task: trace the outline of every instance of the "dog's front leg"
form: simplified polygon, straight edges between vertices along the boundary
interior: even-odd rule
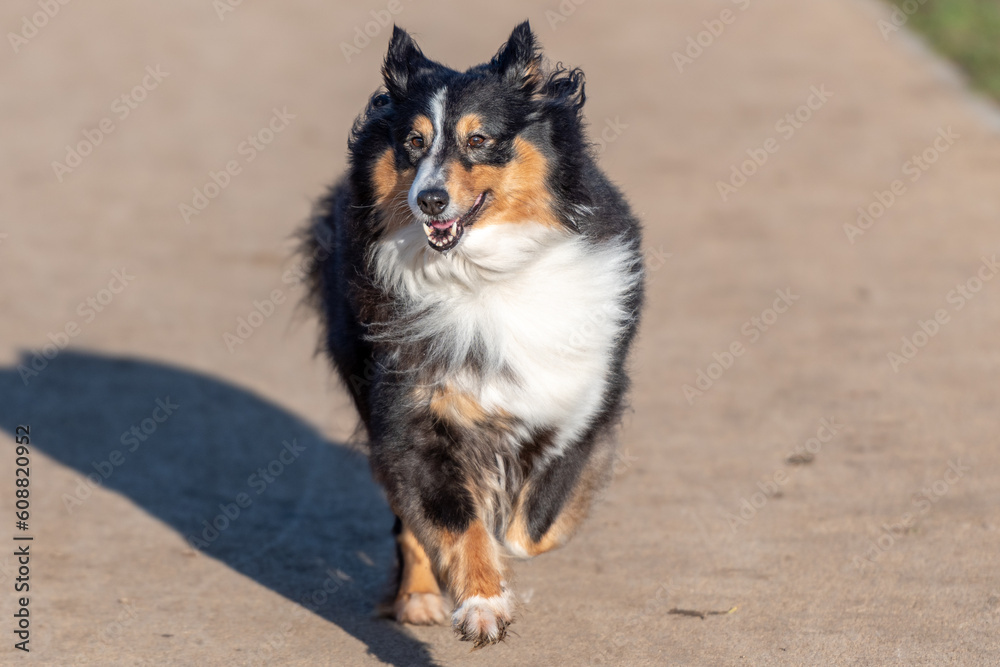
[[[447,608],[435,575],[428,555],[411,530],[400,522],[397,527],[398,532],[396,536],[398,557],[399,575],[398,584],[390,613],[398,622],[421,625],[442,624],[447,620]]]
[[[454,600],[453,625],[460,638],[473,642],[477,648],[502,641],[513,616],[513,596],[508,587],[501,545],[488,529],[482,518],[484,510],[470,489],[474,488],[453,452],[454,443],[442,443],[442,447],[398,450],[391,456],[375,456],[372,461],[386,483],[390,503],[405,527],[401,537],[408,539],[412,536],[426,554],[435,574]]]
[[[469,523],[464,531],[440,530],[431,538],[438,541],[436,548],[439,570],[455,601],[455,610],[452,617],[454,628],[462,639],[473,642],[476,648],[502,641],[513,616],[513,596],[507,585],[498,542],[488,531],[482,521],[477,518]]]
[[[448,497],[447,484],[443,488],[438,488],[432,501],[412,503],[409,512],[403,511],[403,522],[429,557],[434,571],[455,602],[452,622],[456,633],[464,640],[473,642],[476,648],[502,641],[513,618],[513,597],[506,580],[506,572],[499,542],[490,533],[481,518],[472,513],[463,519],[453,511],[437,514],[434,507],[462,508],[468,497]]]

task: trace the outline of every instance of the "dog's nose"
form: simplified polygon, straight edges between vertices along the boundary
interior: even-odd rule
[[[449,197],[447,191],[439,188],[422,190],[417,197],[418,204],[422,212],[429,216],[436,216],[441,214],[449,204]]]

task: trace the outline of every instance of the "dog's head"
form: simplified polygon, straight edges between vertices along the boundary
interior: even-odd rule
[[[537,43],[527,21],[517,26],[492,60],[461,73],[426,58],[407,32],[395,27],[383,68],[386,92],[372,100],[388,139],[369,161],[368,177],[382,224],[391,229],[410,224],[421,224],[431,248],[443,252],[456,247],[469,229],[504,223],[531,223],[556,226],[572,224],[559,211],[560,185],[552,176],[564,162],[579,162],[574,153],[586,150],[582,137],[579,117],[584,97],[582,72],[559,67],[546,74]]]

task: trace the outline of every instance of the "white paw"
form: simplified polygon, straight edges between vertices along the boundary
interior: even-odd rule
[[[513,621],[513,600],[509,591],[505,590],[501,595],[486,598],[478,596],[473,596],[465,600],[455,611],[452,617],[455,630],[462,640],[474,642],[475,648],[497,643],[505,639],[508,625]]]
[[[410,593],[399,597],[394,604],[393,609],[396,620],[401,623],[407,623],[417,625],[432,625],[445,623],[448,609],[445,600],[440,594],[430,593]]]

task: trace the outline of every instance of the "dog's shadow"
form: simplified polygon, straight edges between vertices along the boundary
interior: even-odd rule
[[[366,644],[374,657],[394,665],[432,665],[426,646],[387,621],[373,618],[373,605],[383,593],[392,558],[391,515],[372,480],[364,456],[343,445],[328,442],[314,428],[278,405],[222,380],[181,368],[144,360],[65,351],[25,383],[17,366],[0,369],[0,427],[13,434],[18,424],[30,424],[32,444],[42,452],[106,488],[118,492],[195,544],[201,551],[302,606],[300,612],[318,614]],[[66,510],[86,521],[115,522],[114,516],[87,516],[88,489],[78,486],[57,490]],[[246,655],[264,656],[264,665],[280,659],[282,649],[273,645],[294,641],[294,630],[281,637],[259,637]],[[25,356],[20,363],[31,369],[31,358]]]

